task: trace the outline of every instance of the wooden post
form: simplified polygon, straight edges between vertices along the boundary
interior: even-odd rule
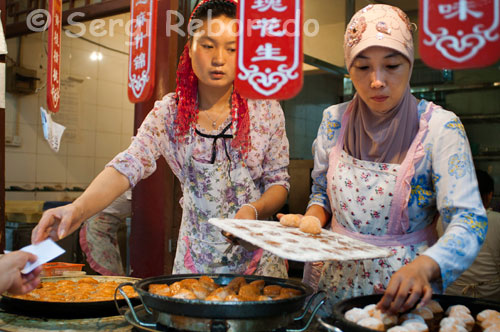
[[[178,181],[162,157],[157,160],[157,168],[154,174],[139,183],[133,190],[131,235],[129,244],[130,248],[130,255],[131,275],[137,277],[146,277],[166,274],[170,274],[172,268],[181,215],[179,201],[181,193]],[[156,57],[155,88],[153,95],[149,100],[135,105],[134,133],[136,132],[146,116],[154,106],[154,102],[161,99],[167,93],[175,91],[177,62],[180,51],[179,46],[181,37],[174,33],[167,37],[166,32],[166,18],[168,10],[177,10],[184,7],[178,3],[189,3],[189,0],[158,0],[157,39]]]
[[[0,108],[0,175],[0,252],[3,253],[5,246],[5,108]],[[5,31],[6,15],[6,0],[0,0],[1,19],[1,23],[3,27],[3,31]],[[0,55],[0,63],[5,66],[5,55]]]

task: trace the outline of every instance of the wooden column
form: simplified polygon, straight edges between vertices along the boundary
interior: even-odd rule
[[[5,108],[0,108],[0,253],[2,253],[5,248]],[[0,0],[1,19],[1,23],[3,26],[3,30],[5,33],[6,11],[6,0]],[[5,64],[5,55],[0,55],[0,63]]]
[[[180,194],[180,185],[162,156],[157,162],[157,170],[148,178],[140,182],[133,191],[131,236],[129,244],[130,248],[130,255],[131,275],[137,277],[146,277],[167,274],[171,274],[181,213],[179,204]],[[167,93],[175,91],[177,62],[180,51],[180,36],[174,33],[167,37],[166,32],[166,14],[168,10],[177,10],[184,7],[188,0],[158,0],[158,6],[155,92],[152,97],[145,102],[136,104],[135,109],[134,132],[138,129],[144,119],[154,106],[154,102],[161,99]]]

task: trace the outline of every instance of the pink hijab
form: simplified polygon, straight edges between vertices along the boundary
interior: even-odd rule
[[[418,101],[411,93],[408,81],[406,90],[397,106],[385,113],[375,112],[369,109],[365,102],[356,94],[348,106],[352,111],[346,128],[345,149],[353,158],[377,162],[401,164],[418,130]],[[407,58],[410,63],[410,72],[413,66],[413,41],[410,22],[406,14],[398,8],[388,5],[376,4],[367,6],[356,13],[351,20],[346,30],[344,44],[344,53],[346,65],[349,71],[353,61],[360,52],[372,46],[381,46],[396,50]]]

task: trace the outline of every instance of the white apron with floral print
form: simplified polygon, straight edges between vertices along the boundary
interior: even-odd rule
[[[248,169],[242,161],[234,162],[230,160],[229,154],[226,147],[226,155],[228,159],[220,161],[214,158],[213,163],[203,163],[194,159],[192,154],[193,144],[187,150],[185,166],[187,176],[183,185],[183,213],[173,270],[173,274],[198,273],[219,273],[256,274],[283,278],[287,277],[286,265],[284,260],[261,249],[251,252],[247,251],[241,246],[231,246],[222,234],[220,229],[206,222],[210,218],[232,218],[243,204],[257,200],[261,195],[254,183]],[[203,135],[214,139],[214,150],[216,139],[222,139],[227,144],[225,140],[232,136],[224,134],[231,126],[227,126],[219,135]],[[202,134],[196,130],[197,135]]]
[[[429,106],[420,118],[419,130],[402,164],[390,164],[359,160],[352,157],[343,150],[344,132],[351,112],[349,108],[343,115],[339,139],[331,151],[327,177],[328,193],[332,208],[332,230],[378,246],[391,247],[394,256],[381,259],[349,261],[325,261],[319,276],[318,288],[328,291],[328,301],[322,309],[323,314],[331,314],[332,305],[342,299],[383,292],[394,272],[413,260],[437,240],[434,223],[421,230],[411,233],[405,233],[409,226],[407,211],[409,194],[411,189],[410,182],[414,174],[416,164],[424,155],[422,142],[427,132],[429,118],[434,108],[429,102]]]

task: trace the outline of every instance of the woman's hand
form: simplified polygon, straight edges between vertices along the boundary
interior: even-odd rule
[[[250,243],[239,238],[235,237],[230,233],[223,231],[222,234],[226,237],[228,242],[234,245],[240,245],[248,251],[254,251],[260,248],[255,246]],[[251,207],[247,205],[243,205],[233,218],[237,219],[256,220],[256,215],[255,210]]]
[[[78,228],[83,221],[82,217],[82,213],[78,207],[73,203],[67,205],[47,210],[43,214],[39,222],[32,232],[32,243],[36,244],[50,237],[55,241],[59,240],[78,229]]]
[[[30,253],[22,251],[16,251],[7,254],[0,258],[0,294],[7,290],[9,293],[16,294],[22,294],[27,293],[36,288],[40,282],[39,276],[42,269],[41,265],[28,274],[22,274],[21,271],[23,269],[27,262],[35,262],[37,258],[36,256]]]
[[[422,305],[426,305],[431,300],[432,294],[432,290],[430,282],[440,276],[440,269],[438,264],[430,257],[423,255],[417,258],[412,262],[404,266],[395,273],[391,278],[384,295],[377,305],[377,308],[385,312],[397,313],[406,311],[412,308],[419,300]]]

